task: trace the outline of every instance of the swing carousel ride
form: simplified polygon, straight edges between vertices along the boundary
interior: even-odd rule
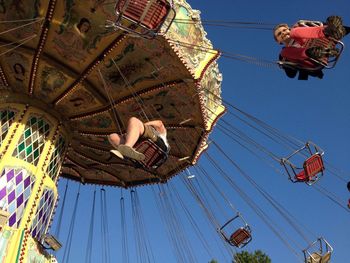
[[[128,3],[119,0],[119,7],[99,1],[88,9],[84,1],[6,1],[2,3],[1,21],[1,118],[2,126],[1,139],[2,209],[8,212],[8,226],[3,229],[7,234],[8,248],[3,251],[1,257],[6,262],[30,262],[35,246],[31,244],[33,239],[42,242],[48,227],[58,195],[56,185],[58,175],[87,184],[111,185],[125,188],[154,183],[163,183],[187,167],[193,165],[207,146],[207,139],[216,121],[225,110],[220,101],[221,76],[216,63],[218,52],[209,53],[177,45],[176,41],[186,41],[194,45],[212,47],[201,26],[175,24],[165,18],[183,17],[187,19],[198,19],[198,15],[185,1],[178,1],[172,5],[165,1],[148,5],[146,1],[135,8],[126,8]],[[165,163],[157,169],[145,169],[129,161],[121,160],[111,155],[107,135],[114,132],[125,133],[125,124],[132,115],[145,121],[152,119],[162,119],[168,131],[168,138],[172,150]],[[132,22],[137,16],[141,17],[145,8],[150,9],[140,24]],[[125,31],[114,27],[124,25]],[[134,19],[124,19],[125,13]],[[116,19],[118,9],[120,18]]]
[[[268,214],[260,209],[254,199],[244,193],[218,161],[207,153],[208,146],[215,148],[218,155],[229,163],[290,223],[290,214],[284,207],[237,165],[235,161],[214,141],[208,139],[214,128],[258,157],[281,168],[280,173],[292,182],[315,186],[324,175],[327,164],[323,158],[324,151],[313,142],[303,142],[282,133],[221,98],[221,75],[216,61],[220,55],[207,38],[200,19],[200,12],[195,10],[184,0],[95,1],[69,0],[6,0],[0,2],[0,112],[1,116],[0,147],[0,219],[0,262],[57,262],[55,256],[49,253],[49,249],[58,250],[61,246],[65,247],[62,262],[69,262],[72,239],[80,188],[95,186],[85,260],[80,262],[92,262],[93,230],[95,213],[96,187],[101,187],[101,217],[107,219],[106,187],[130,189],[137,254],[152,263],[149,243],[144,236],[144,225],[136,187],[145,186],[161,188],[161,196],[157,203],[165,219],[178,262],[193,262],[193,255],[189,251],[173,204],[167,198],[174,195],[199,235],[203,235],[181,199],[181,194],[171,183],[173,177],[179,177],[202,209],[224,247],[230,255],[253,240],[251,227],[218,184],[220,180],[226,181],[269,227],[284,244],[290,246]],[[145,122],[159,118],[165,125],[171,150],[167,155],[151,142],[140,142],[137,149],[146,155],[145,161],[141,162],[118,158],[110,152],[111,147],[106,136],[113,133],[125,134],[128,119],[134,116]],[[327,239],[311,234],[306,239],[302,227],[295,223],[290,225],[303,238],[303,249],[295,256],[303,262],[329,262],[333,249]],[[67,186],[72,180],[79,184],[67,240],[61,244],[59,239],[63,209],[67,200]],[[122,262],[129,262],[124,199],[123,194],[121,198]],[[59,198],[58,182],[61,177],[67,178],[55,235],[49,233]],[[103,261],[110,263],[108,241],[108,223],[103,223],[101,218]],[[220,213],[208,200],[217,201],[210,191],[216,191],[224,205],[230,209],[230,214]],[[231,115],[244,125],[243,132],[222,117],[228,108]],[[203,156],[222,179],[217,178],[197,163]],[[269,141],[258,142],[251,138],[266,136]],[[281,148],[279,152],[269,148],[273,142]],[[211,246],[202,241],[206,251]],[[202,185],[192,182],[195,176]],[[246,61],[250,58],[234,57]]]

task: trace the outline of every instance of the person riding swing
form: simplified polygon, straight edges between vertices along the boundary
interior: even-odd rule
[[[344,26],[343,23],[342,18],[338,16],[330,16],[327,19],[325,24],[308,21],[303,21],[295,25],[291,28],[286,24],[278,24],[273,31],[274,38],[277,43],[284,45],[279,56],[280,61],[282,61],[281,66],[284,69],[287,76],[293,79],[299,71],[299,80],[307,80],[309,76],[323,78],[323,74],[322,70],[327,63],[329,57],[339,57],[339,51],[334,46],[329,48],[321,45],[320,43],[338,42],[350,32],[350,27]],[[318,40],[314,46],[308,46],[311,40]]]
[[[154,120],[144,123],[136,117],[131,117],[128,122],[126,134],[120,135],[116,133],[113,133],[108,136],[109,143],[116,149],[112,149],[111,152],[121,159],[125,157],[132,159],[136,161],[141,161],[145,160],[145,155],[141,152],[137,151],[134,147],[139,140],[145,140],[149,139],[159,147],[164,153],[169,153],[170,149],[167,139],[167,132],[165,126],[161,120]]]

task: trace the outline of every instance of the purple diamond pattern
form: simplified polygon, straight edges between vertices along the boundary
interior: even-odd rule
[[[50,162],[47,169],[47,172],[52,179],[53,180],[55,181],[63,161],[63,156],[66,146],[65,141],[61,135],[55,145],[54,153],[52,154]]]
[[[17,206],[20,207],[18,206],[22,205],[23,201],[23,194],[19,195],[19,197],[17,199]]]
[[[22,173],[19,173],[16,177],[16,185],[17,185],[21,182],[23,181]]]
[[[6,177],[7,175],[7,181],[10,181],[14,176],[14,170],[10,170],[10,171],[11,172],[7,173]]]
[[[29,119],[26,124],[24,131],[12,155],[12,156],[20,159],[30,163],[34,165],[37,165],[41,153],[43,149],[51,128],[47,121],[37,116],[32,115]]]
[[[0,146],[1,144],[5,138],[12,123],[15,117],[15,112],[11,110],[5,109],[1,109],[0,112]]]
[[[27,188],[29,186],[30,182],[30,177],[27,177],[24,181],[24,187]]]
[[[0,190],[0,200],[4,198],[6,195],[6,188],[4,188]]]
[[[5,167],[1,174],[0,179],[0,207],[6,210],[10,213],[9,226],[16,228],[19,226],[25,207],[30,195],[24,195],[23,192],[29,190],[30,194],[35,182],[35,177],[29,172],[22,168],[13,168]]]
[[[36,214],[33,221],[31,233],[32,233],[32,236],[39,240],[43,235],[47,229],[48,227],[50,217],[54,208],[54,200],[55,200],[53,191],[49,189],[44,189],[43,195],[41,196]]]
[[[14,201],[16,196],[15,195],[15,190],[14,190],[10,192],[8,196],[8,203],[12,203],[13,199]]]

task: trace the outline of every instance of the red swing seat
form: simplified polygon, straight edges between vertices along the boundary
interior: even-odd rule
[[[303,165],[303,170],[294,177],[299,181],[307,182],[313,180],[316,175],[324,171],[324,166],[322,157],[318,152],[307,159],[305,161]]]
[[[243,228],[239,228],[230,236],[229,243],[231,243],[233,246],[240,247],[248,241],[249,242],[251,238],[251,234],[247,229]]]
[[[136,1],[130,0],[121,0],[116,3],[116,12],[123,13],[124,16],[137,23],[139,23],[146,27],[150,29],[155,29],[159,27],[165,19],[171,7],[169,3],[165,0],[157,0],[153,1],[145,0],[140,0]]]
[[[167,31],[175,17],[176,14],[169,1],[165,0],[117,0],[115,7],[116,19],[116,26],[126,31],[138,34],[142,36],[150,38],[155,36],[159,31],[162,26],[169,15],[170,12],[173,11],[173,15],[170,20],[168,27],[164,30]],[[129,21],[126,25],[124,20]]]
[[[240,214],[241,213],[237,213],[237,215],[225,223],[219,230],[222,236],[225,240],[227,242],[232,246],[239,247],[237,248],[242,248],[248,244],[252,239],[251,230],[249,226]],[[229,236],[225,233],[224,229],[231,225],[233,221],[236,221],[236,219],[241,219],[239,220],[243,221],[244,225],[236,230]]]
[[[322,149],[315,144],[309,141],[302,147],[291,154],[287,157],[280,160],[286,171],[289,178],[293,183],[300,182],[304,182],[309,185],[311,185],[317,181],[323,176],[323,172],[325,169],[323,159],[322,157],[324,153]],[[308,155],[307,159],[303,161],[303,164],[302,168],[293,164],[295,161],[299,161],[297,156],[301,154],[304,151],[304,155]]]
[[[144,167],[148,169],[156,169],[167,160],[168,156],[168,154],[164,151],[156,144],[152,141],[148,139],[144,140],[139,140],[134,147],[136,151],[137,151],[144,154],[145,155],[145,159],[143,161],[139,161],[140,164]]]

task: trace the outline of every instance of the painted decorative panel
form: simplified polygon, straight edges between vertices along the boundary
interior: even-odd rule
[[[32,224],[31,233],[33,237],[40,241],[41,241],[41,238],[45,231],[50,221],[50,217],[51,213],[54,208],[54,193],[52,190],[48,189],[44,189],[43,194],[40,199],[37,211]]]
[[[12,238],[14,231],[14,230],[3,229],[0,233],[0,262],[4,262],[6,258],[8,251],[9,253],[8,248],[10,243],[10,239]]]
[[[7,168],[5,167],[1,174],[0,179],[0,208],[9,212],[10,216],[9,217],[8,225],[15,228],[19,226],[24,210],[29,199],[35,182],[35,177],[31,173],[26,170],[22,168]]]
[[[24,262],[31,263],[42,263],[55,262],[50,260],[48,255],[47,253],[43,253],[43,249],[33,240],[31,239],[28,240],[28,244],[27,261]]]
[[[1,144],[5,138],[12,123],[15,117],[16,112],[12,110],[6,109],[1,109],[0,112],[0,146]]]
[[[61,165],[63,161],[64,153],[66,147],[66,143],[63,137],[61,135],[55,145],[55,149],[50,161],[49,165],[47,169],[47,172],[52,180],[56,180],[57,175],[60,169]]]
[[[42,152],[45,142],[45,140],[49,133],[50,129],[50,125],[43,119],[36,116],[31,116],[26,124],[25,129],[14,151],[13,156],[15,157],[33,164],[33,165],[37,165],[39,157]]]
[[[18,92],[24,92],[29,82],[30,74],[30,70],[32,63],[32,58],[27,54],[21,54],[20,52],[12,51],[4,54],[4,60],[3,67],[4,71],[9,73],[7,80],[12,89]]]

